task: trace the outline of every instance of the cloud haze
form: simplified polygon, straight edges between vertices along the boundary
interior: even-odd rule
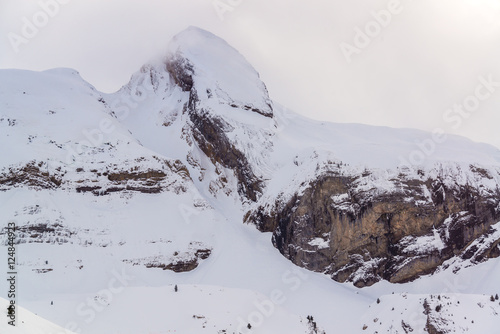
[[[418,128],[431,131],[439,126],[448,132],[462,135],[500,147],[500,137],[497,128],[500,122],[500,4],[496,0],[374,1],[354,0],[350,1],[246,0],[100,0],[61,0],[57,11],[24,43],[17,45],[18,53],[12,46],[12,33],[22,36],[23,25],[42,10],[40,4],[57,0],[24,1],[14,0],[0,0],[0,67],[40,70],[56,67],[69,67],[77,69],[85,79],[102,91],[109,92],[117,90],[144,63],[164,51],[171,37],[188,26],[193,25],[206,29],[225,39],[245,56],[260,73],[273,99],[298,112],[320,120]],[[491,94],[460,114],[454,113],[455,123],[442,117],[457,104],[474,103],[475,90],[488,75],[494,83]],[[345,53],[345,45],[350,45],[355,52]],[[456,117],[462,118],[459,126]]]

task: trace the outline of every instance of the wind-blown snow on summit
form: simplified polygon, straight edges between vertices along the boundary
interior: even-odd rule
[[[204,30],[195,27],[191,27],[173,37],[168,47],[167,58],[167,68],[174,79],[184,90],[196,89],[199,99],[209,102],[216,101],[220,103],[225,103],[234,107],[240,107],[253,110],[266,116],[272,116],[272,106],[265,86],[256,70],[247,62],[241,54],[220,38]]]

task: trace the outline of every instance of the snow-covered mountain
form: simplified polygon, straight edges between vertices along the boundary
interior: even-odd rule
[[[15,221],[18,258],[18,304],[73,332],[93,333],[194,332],[221,333],[301,333],[424,332],[493,333],[500,323],[498,300],[490,301],[490,295],[496,294],[500,248],[500,149],[463,138],[408,129],[395,129],[354,124],[331,124],[309,120],[272,101],[257,72],[234,48],[210,33],[192,26],[173,38],[164,57],[143,66],[122,89],[112,94],[101,93],[70,69],[44,71],[0,70],[0,209],[3,225]],[[454,319],[473,308],[474,323]],[[1,229],[1,244],[7,245],[7,229]],[[8,290],[5,282],[0,284],[1,291]]]

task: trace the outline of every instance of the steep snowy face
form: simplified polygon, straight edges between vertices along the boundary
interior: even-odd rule
[[[227,195],[234,194],[240,202],[256,201],[262,192],[262,181],[269,177],[269,155],[272,150],[272,139],[274,124],[272,104],[265,86],[259,78],[257,71],[234,49],[221,39],[206,31],[191,27],[175,36],[169,45],[166,57],[162,61],[145,65],[132,77],[131,81],[118,92],[106,98],[112,110],[142,143],[147,147],[168,156],[177,158],[186,163],[194,180],[201,192],[216,197],[220,193]],[[125,118],[119,111],[120,101],[135,100],[128,107]]]
[[[198,99],[202,101],[214,101],[220,104],[226,104],[232,107],[253,111],[267,117],[272,117],[273,112],[270,100],[265,86],[255,69],[247,62],[241,54],[220,38],[200,28],[191,27],[176,35],[169,44],[166,59],[166,66],[176,83],[185,91],[196,90]]]
[[[217,178],[224,188],[232,188],[225,185],[227,179],[235,179],[236,190],[243,202],[257,200],[263,192],[263,181],[269,168],[266,161],[272,146],[270,128],[273,123],[273,109],[265,86],[252,66],[234,49],[219,37],[198,28],[191,27],[174,37],[168,48],[168,54],[166,58],[166,68],[176,85],[189,93],[189,99],[184,110],[188,116],[187,128],[183,131],[187,141],[195,143],[195,150],[190,150],[192,166],[207,169],[199,158],[193,158],[197,151],[202,151],[215,167],[215,175],[211,178]],[[214,189],[213,185],[208,185],[208,189]]]

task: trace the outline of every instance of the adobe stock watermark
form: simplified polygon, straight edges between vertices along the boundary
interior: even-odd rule
[[[106,307],[111,304],[115,296],[121,293],[129,286],[131,282],[135,280],[135,277],[129,275],[122,269],[121,273],[115,270],[111,271],[112,277],[108,282],[107,288],[99,290],[93,298],[88,298],[77,306],[76,313],[81,320],[88,324],[95,320],[97,314],[103,312]],[[81,333],[82,331],[77,322],[70,322],[64,327],[64,331],[52,334],[60,334]]]
[[[251,333],[253,328],[258,328],[263,325],[266,319],[270,318],[275,313],[276,307],[285,303],[287,299],[286,292],[280,289],[273,289],[268,298],[261,300],[255,301],[254,304],[255,309],[245,317],[239,316],[237,319],[237,332],[242,334]],[[304,281],[308,279],[308,275],[296,268],[286,271],[281,278],[282,282],[288,287],[288,291],[295,291],[299,289]]]
[[[39,31],[49,24],[49,20],[53,18],[59,13],[62,5],[68,4],[71,0],[40,0],[38,2],[39,10],[37,11],[29,18],[25,16],[21,19],[22,23],[20,29],[20,33],[10,32],[6,35],[13,50],[16,54],[20,52],[20,46],[27,44],[41,32]]]
[[[109,117],[104,117],[99,122],[98,126],[94,128],[82,130],[82,134],[85,139],[79,141],[71,147],[65,148],[67,152],[66,155],[65,162],[68,166],[78,162],[82,162],[82,155],[86,152],[103,145],[105,141],[105,137],[115,131],[116,127]],[[110,106],[112,113],[119,121],[125,120],[130,114],[131,110],[137,108],[139,104],[138,103],[147,99],[149,94],[155,90],[144,83],[143,84],[135,88],[135,94],[127,95],[121,95],[120,98],[112,102]]]
[[[394,17],[402,13],[404,8],[400,0],[390,0],[387,4],[386,8],[378,11],[371,11],[370,14],[373,19],[364,24],[363,28],[358,26],[354,27],[354,35],[352,43],[343,42],[339,44],[340,49],[346,60],[349,65],[352,61],[352,57],[359,54],[370,45],[372,41],[378,37],[391,23]]]
[[[221,21],[224,21],[224,17],[227,12],[232,12],[236,8],[241,5],[244,1],[245,0],[215,0],[211,3],[217,15]]]
[[[445,287],[438,293],[430,294],[424,298],[424,303],[422,308],[411,313],[408,318],[408,324],[412,324],[414,330],[422,329],[423,330],[428,327],[429,312],[431,310],[425,310],[425,303],[430,300],[432,304],[455,305],[460,305],[459,299],[462,294],[467,294],[473,281],[471,277],[467,276],[464,276],[460,279],[455,273],[452,277],[445,276],[441,281],[443,282]],[[471,307],[468,305],[463,305],[463,307]],[[479,271],[483,271],[483,269],[479,269]]]
[[[16,266],[18,262],[17,258],[16,245],[16,222],[10,221],[7,225],[6,232],[7,236],[7,240],[6,244],[7,248],[7,280],[8,284],[7,297],[9,302],[7,310],[8,325],[15,327],[17,322],[17,287],[18,275]]]
[[[387,318],[388,312],[392,307],[393,315],[396,320],[400,310],[394,310],[399,304],[390,304],[389,299],[382,296],[377,300],[377,304],[373,303],[370,307],[381,307],[377,313],[375,318],[382,321],[393,320],[395,328],[400,326],[404,333],[421,333],[428,332],[424,329],[428,326],[428,314],[429,309],[426,310],[425,303],[429,301],[439,304],[440,302],[444,305],[460,305],[459,299],[462,294],[467,294],[470,290],[470,286],[472,282],[471,278],[467,276],[460,278],[455,275],[451,276],[443,276],[440,280],[443,284],[443,289],[437,293],[424,293],[416,292],[418,294],[400,293],[400,298],[404,298],[406,301],[404,306],[405,310],[410,309],[409,314],[405,314],[401,322],[395,321],[391,318]],[[368,329],[370,326],[365,323],[363,328]],[[469,307],[467,304],[462,306]],[[416,303],[420,303],[419,307]]]
[[[194,216],[199,216],[202,212],[192,207],[181,203],[181,204],[178,205],[179,214],[180,213],[183,219],[183,222],[187,225],[191,224],[192,220],[191,217]]]
[[[269,129],[275,129],[276,133],[282,132],[286,127],[292,123],[293,121],[298,119],[298,115],[292,111],[292,110],[285,106],[279,108],[275,108],[273,112],[273,117],[269,121]]]
[[[452,282],[450,277],[443,280],[446,287],[436,296],[446,296],[451,304],[456,304],[458,298],[461,293],[465,293],[468,285],[463,283],[456,277],[454,277]],[[422,312],[424,310],[420,310],[414,312],[408,317],[409,323],[414,325],[415,329],[421,328],[423,329],[427,327],[427,323],[428,319],[426,315]],[[427,301],[427,298],[423,299]],[[429,296],[432,297],[432,294]],[[441,299],[441,297],[438,298]]]
[[[455,103],[452,107],[447,109],[443,114],[443,120],[455,130],[461,127],[464,121],[472,116],[480,107],[481,103],[489,99],[500,87],[500,82],[494,81],[493,74],[485,76],[478,76],[479,83],[472,94],[465,97],[461,103]],[[417,148],[406,157],[399,156],[399,166],[404,166],[408,167],[421,165],[426,159],[434,154],[439,145],[447,141],[448,138],[443,128],[435,128],[432,133],[431,137],[422,141],[416,142]]]

